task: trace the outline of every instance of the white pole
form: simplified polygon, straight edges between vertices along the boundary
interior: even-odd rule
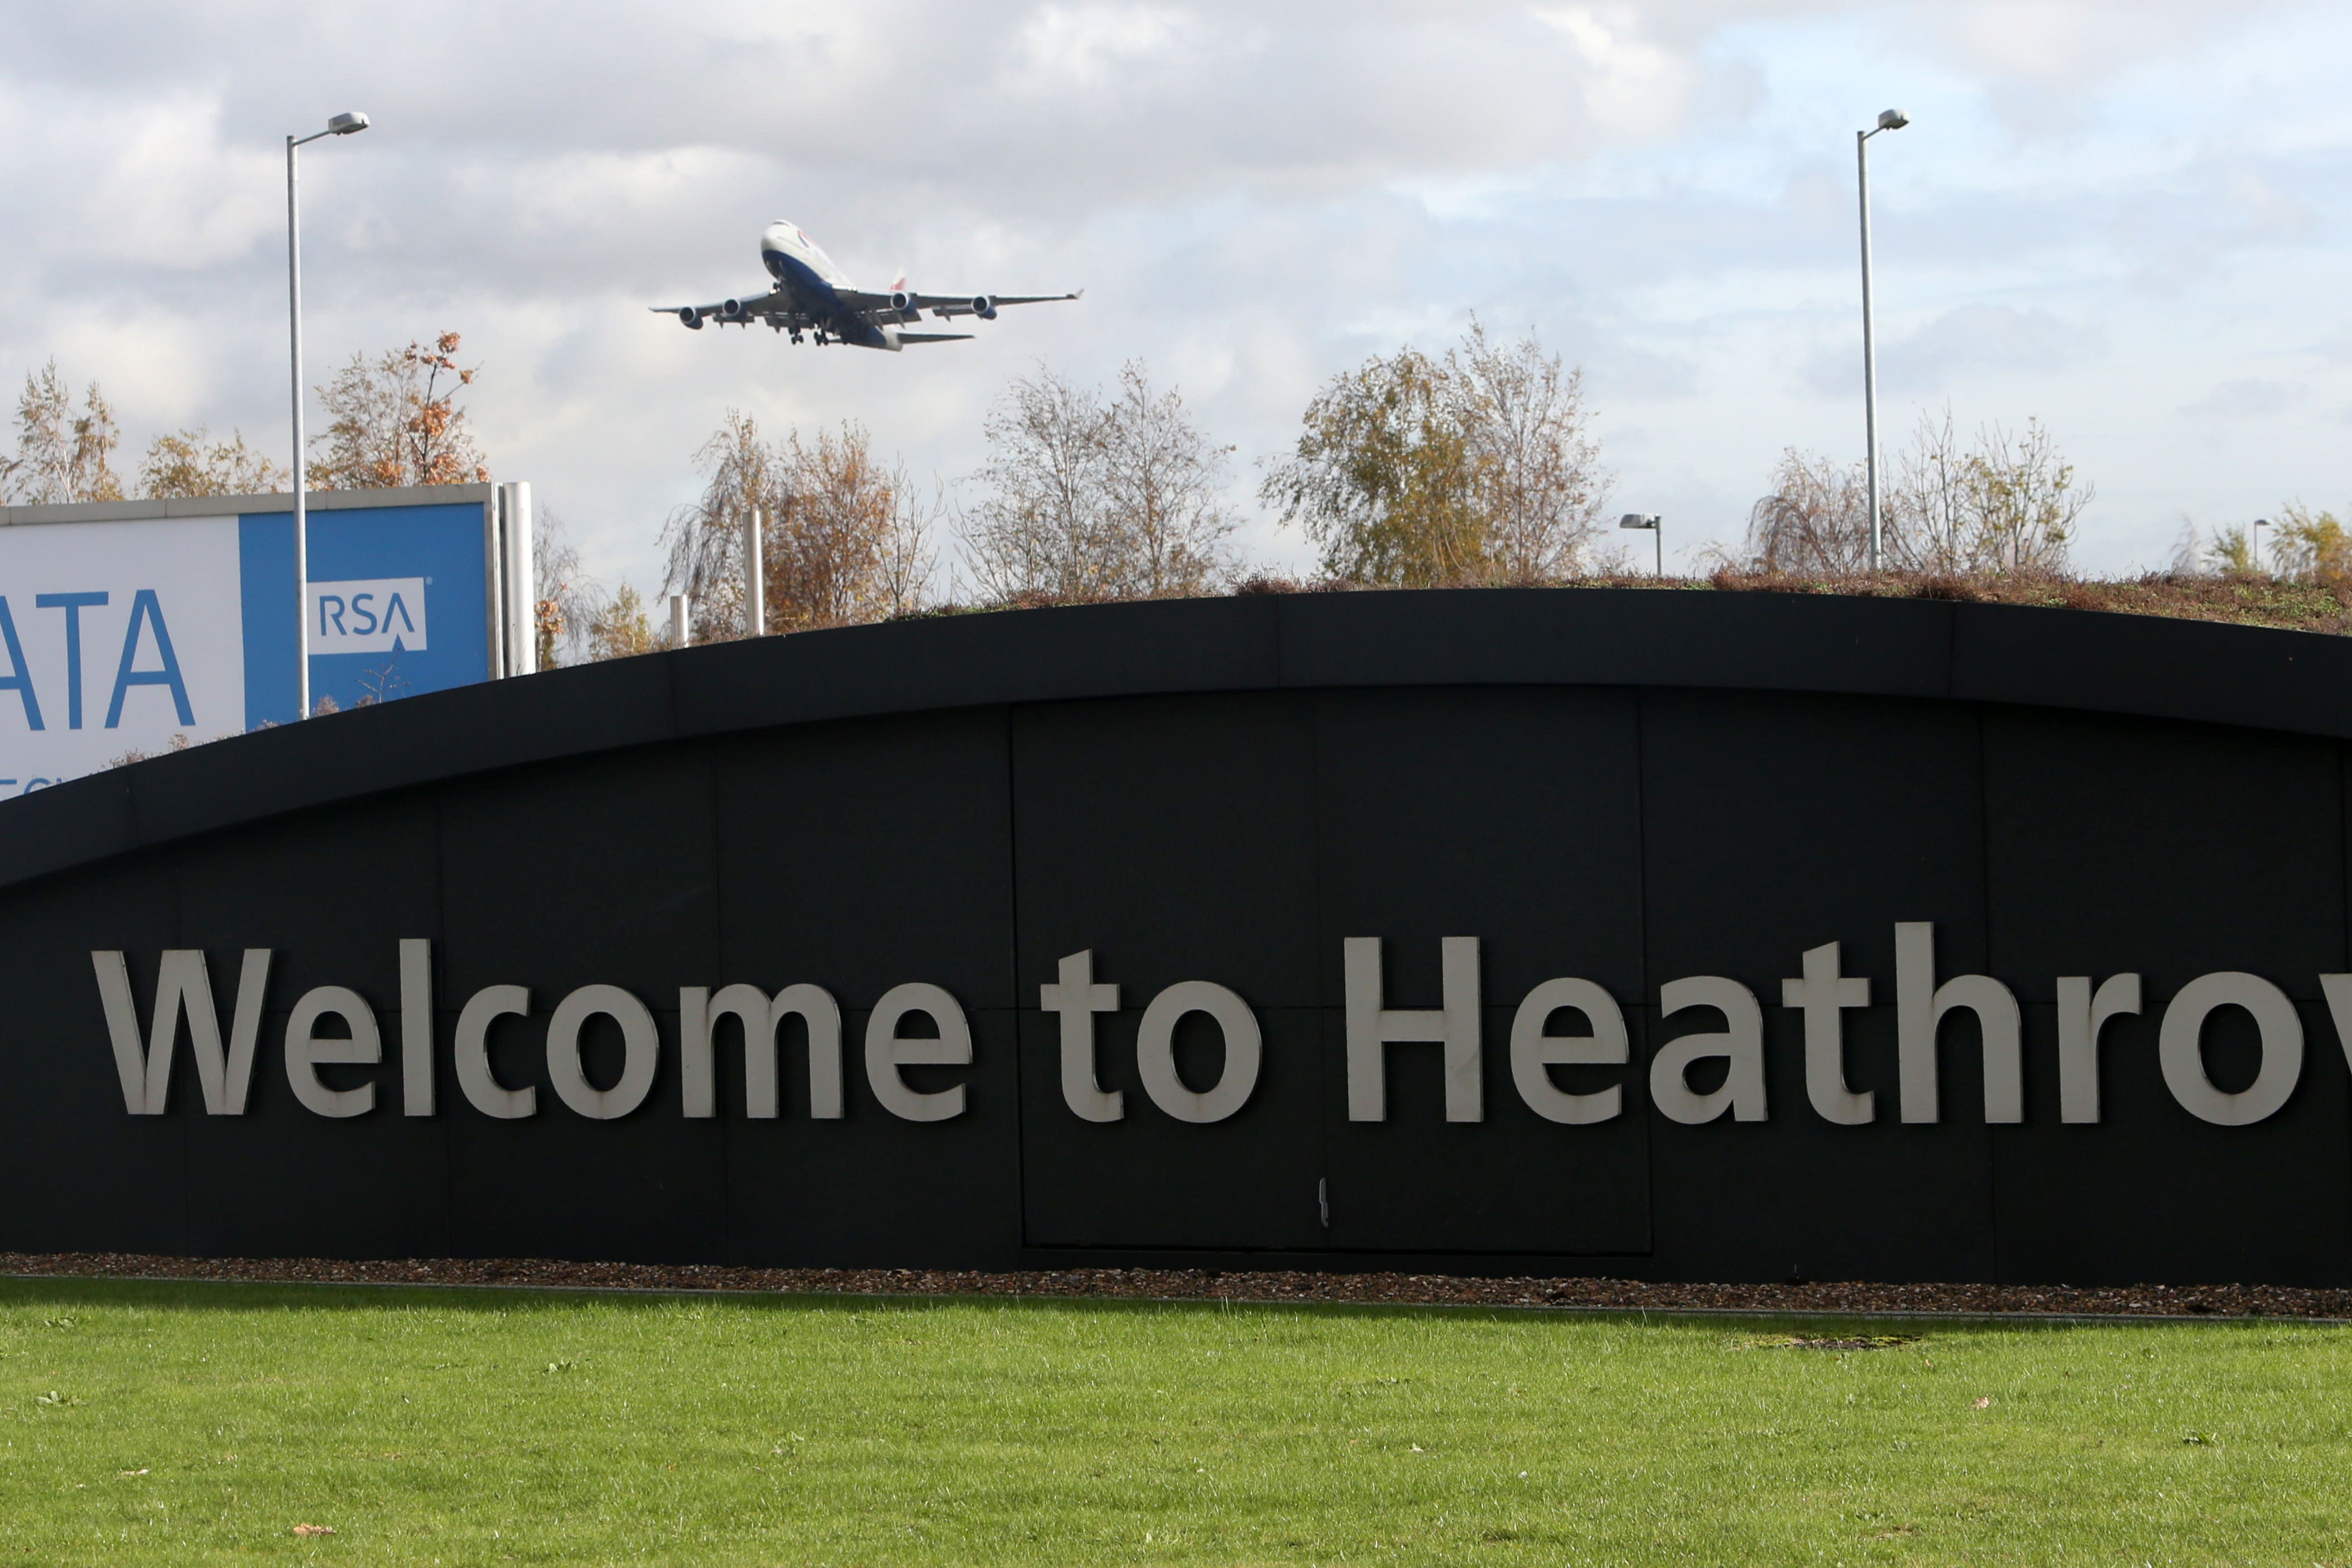
[[[1881,569],[1883,557],[1879,458],[1880,450],[1876,425],[1877,395],[1871,279],[1871,237],[1867,169],[1867,141],[1871,132],[1857,132],[1857,149],[1864,344],[1865,363],[1865,401],[1869,567],[1874,574]]]
[[[747,527],[746,561],[745,628],[747,636],[756,637],[766,635],[764,595],[762,517],[761,508],[753,507],[750,512]]]
[[[683,648],[689,646],[690,635],[688,595],[682,593],[670,595],[670,641],[672,648]]]
[[[310,716],[310,639],[308,631],[306,467],[299,241],[298,140],[289,134],[287,139],[290,343],[292,406],[292,467],[294,564],[298,635],[297,653],[298,719]]]
[[[1653,522],[1654,540],[1656,549],[1656,568],[1655,574],[1658,578],[1663,579],[1663,521],[1661,517]]]

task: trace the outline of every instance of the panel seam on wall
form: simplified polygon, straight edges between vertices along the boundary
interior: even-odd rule
[[[1018,772],[1016,762],[1016,706],[1008,702],[1003,708],[1005,799],[1005,860],[1008,944],[1007,954],[1013,1071],[1012,1077],[1013,1150],[1018,1245],[1024,1249],[1031,1246],[1026,1169],[1025,1089],[1019,1020],[1021,1010],[1021,958],[1018,833],[1019,829]]]

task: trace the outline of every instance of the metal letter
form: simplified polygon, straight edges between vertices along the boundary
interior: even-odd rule
[[[382,1061],[381,1034],[373,1008],[356,992],[342,986],[320,986],[306,993],[296,1005],[289,1019],[285,1037],[285,1068],[297,1100],[312,1112],[328,1118],[348,1118],[366,1113],[374,1107],[376,1089],[373,1082],[344,1090],[329,1089],[316,1076],[317,1064],[376,1064]],[[350,1037],[321,1039],[314,1034],[317,1021],[329,1013],[344,1018]]]
[[[2089,976],[2060,977],[2057,981],[2061,1121],[2066,1123],[2097,1123],[2102,1120],[2098,1048],[2100,1034],[2105,1023],[2115,1016],[2140,1014],[2142,1010],[2141,977],[2135,973],[2111,976],[2093,991]]]
[[[1120,1000],[1118,984],[1094,983],[1092,949],[1064,956],[1058,963],[1058,983],[1040,986],[1041,1008],[1059,1016],[1060,1083],[1066,1104],[1080,1118],[1096,1122],[1117,1121],[1124,1117],[1122,1091],[1104,1091],[1097,1082],[1094,1014],[1117,1011]]]
[[[1728,1109],[1737,1121],[1768,1121],[1760,1006],[1753,993],[1738,982],[1720,976],[1695,976],[1669,982],[1661,988],[1661,1020],[1693,1006],[1714,1008],[1724,1014],[1726,1031],[1683,1036],[1655,1052],[1650,1068],[1651,1100],[1659,1111],[1681,1124],[1700,1124],[1718,1118]],[[1702,1095],[1690,1089],[1685,1074],[1695,1060],[1717,1057],[1727,1059],[1727,1079],[1717,1089]]]
[[[1177,983],[1160,993],[1146,1009],[1138,1032],[1138,1069],[1148,1096],[1158,1108],[1179,1121],[1209,1124],[1231,1117],[1244,1106],[1255,1088],[1262,1059],[1262,1034],[1253,1011],[1236,993],[1218,984],[1198,980]],[[1206,1092],[1193,1092],[1181,1080],[1173,1058],[1172,1039],[1175,1024],[1186,1014],[1197,1010],[1215,1019],[1223,1036],[1224,1060],[1219,1081]]]
[[[800,1016],[807,1031],[811,1114],[814,1119],[840,1119],[843,1114],[841,1021],[839,1006],[830,993],[812,984],[799,984],[781,989],[772,999],[753,984],[737,984],[722,988],[714,999],[703,986],[680,988],[681,1068],[684,1116],[705,1119],[717,1115],[715,1039],[719,1018],[735,1016],[743,1030],[747,1116],[772,1120],[781,1113],[777,1034],[785,1016]]]
[[[504,984],[485,987],[467,1001],[458,1019],[454,1045],[455,1063],[458,1083],[469,1103],[485,1114],[500,1120],[532,1117],[536,1110],[536,1086],[509,1089],[497,1082],[488,1063],[487,1036],[491,1022],[503,1016],[528,1016],[530,992],[522,985]]]
[[[1375,1121],[1386,1120],[1384,1045],[1392,1042],[1443,1042],[1445,1118],[1449,1122],[1483,1121],[1478,938],[1441,938],[1443,1010],[1403,1011],[1383,1009],[1381,938],[1343,938],[1343,959],[1349,1120]]]
[[[626,989],[608,984],[592,984],[576,989],[562,999],[550,1017],[545,1047],[549,1078],[560,1099],[576,1113],[596,1120],[616,1120],[638,1108],[651,1089],[659,1055],[658,1031],[648,1009]],[[579,1035],[588,1017],[601,1014],[614,1018],[622,1027],[625,1044],[624,1069],[618,1081],[609,1089],[598,1089],[587,1080],[580,1052]]]
[[[1961,975],[1937,985],[1933,922],[1898,922],[1895,926],[1898,1064],[1902,1121],[1929,1124],[1939,1121],[1937,1041],[1940,1022],[1949,1012],[1965,1007],[1977,1014],[1980,1035],[1985,1120],[1988,1123],[2017,1123],[2022,1121],[2021,1014],[2013,994],[2000,982],[1982,974]]]
[[[961,1006],[944,988],[926,983],[908,983],[893,987],[878,1000],[868,1022],[866,1037],[866,1062],[870,1089],[885,1109],[904,1120],[933,1122],[954,1118],[965,1110],[965,1085],[960,1084],[938,1092],[917,1091],[906,1083],[899,1069],[907,1066],[963,1066],[972,1061],[972,1045],[968,1022]],[[909,1012],[923,1012],[934,1020],[940,1032],[937,1039],[900,1037],[896,1031]]]
[[[430,940],[425,939],[399,939],[399,960],[404,1115],[429,1117],[435,1113],[434,1023]]]
[[[2304,1058],[2304,1036],[2300,1017],[2284,992],[2263,977],[2241,972],[2222,972],[2200,976],[2181,989],[2168,1006],[2159,1029],[2159,1059],[2167,1086],[2182,1107],[2203,1121],[2226,1127],[2249,1125],[2267,1119],[2284,1105],[2299,1081]],[[2203,1023],[2213,1009],[2232,1005],[2252,1015],[2260,1031],[2263,1060],[2254,1083],[2240,1093],[2226,1093],[2214,1086],[2205,1072],[2201,1052]]]
[[[1615,1085],[1596,1092],[1580,1094],[1563,1091],[1551,1080],[1548,1069],[1551,1065],[1622,1065],[1629,1059],[1628,1036],[1622,1010],[1604,988],[1591,980],[1559,977],[1540,984],[1528,994],[1515,1015],[1510,1038],[1510,1063],[1514,1082],[1522,1100],[1540,1117],[1557,1123],[1582,1125],[1610,1121],[1622,1113],[1622,1086]],[[1551,1013],[1563,1007],[1582,1013],[1592,1030],[1588,1037],[1553,1037],[1543,1032]]]
[[[1854,1126],[1874,1120],[1874,1091],[1853,1092],[1847,1088],[1843,1071],[1842,1010],[1869,1005],[1869,980],[1841,977],[1841,943],[1833,942],[1806,951],[1802,960],[1803,978],[1783,980],[1783,1005],[1802,1010],[1807,1093],[1814,1110],[1830,1122]]]

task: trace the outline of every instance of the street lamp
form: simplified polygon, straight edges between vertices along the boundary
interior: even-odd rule
[[[1864,337],[1865,365],[1865,406],[1867,453],[1867,491],[1871,571],[1880,570],[1883,557],[1879,467],[1879,446],[1876,425],[1877,393],[1871,282],[1871,240],[1866,141],[1880,132],[1901,130],[1909,123],[1907,115],[1898,109],[1882,110],[1873,130],[1857,132],[1857,147]]]
[[[1663,539],[1662,518],[1657,514],[1627,513],[1621,516],[1620,530],[1644,530],[1652,531],[1656,548],[1656,575],[1663,579]]]
[[[292,397],[294,560],[297,598],[298,649],[298,719],[310,717],[310,649],[307,559],[307,467],[305,441],[299,236],[298,147],[323,137],[352,134],[370,127],[369,116],[360,112],[343,112],[331,117],[325,130],[299,138],[289,134],[287,139],[290,342]]]
[[[2250,544],[2249,564],[2252,571],[2258,574],[2262,571],[2260,552],[2260,531],[2266,526],[2272,526],[2269,519],[2258,518],[2253,521],[2249,531]]]

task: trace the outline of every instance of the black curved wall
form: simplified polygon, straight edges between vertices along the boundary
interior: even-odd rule
[[[1496,592],[1247,598],[971,616],[717,646],[409,700],[144,763],[0,805],[0,1248],[1011,1267],[1171,1261],[1595,1272],[1658,1278],[2344,1282],[2352,1277],[2352,1116],[2346,1058],[2318,978],[2347,970],[2344,741],[2352,735],[2352,645],[2320,637],[2053,610],[1686,592]],[[225,1029],[245,948],[274,951],[247,1113],[207,1115],[184,1042],[164,1114],[128,1113],[89,955],[123,951],[144,1027],[164,950],[204,949]],[[2247,1127],[2200,1121],[2167,1088],[2157,1045],[2166,1003],[2197,975],[2259,974],[2294,999],[2305,1036],[2299,1081],[2282,1110]],[[845,1115],[812,1120],[802,1050],[785,1049],[782,1117],[747,1118],[740,1051],[723,1036],[716,1118],[681,1114],[679,987],[823,985],[845,1010]],[[1446,1121],[1438,1045],[1387,1046],[1387,1121],[1349,1121],[1342,940],[1383,938],[1387,1007],[1437,1009],[1443,938],[1479,939],[1484,1119]],[[1990,973],[2023,1008],[2023,1121],[1988,1125],[1972,1020],[1941,1027],[1938,1121],[1897,1120],[1895,922],[1934,921],[1938,974]],[[1201,1126],[1157,1110],[1137,1080],[1137,1020],[1163,986],[1198,978],[1232,987],[1261,1022],[1263,1075],[1239,1114]],[[1717,1015],[1658,1016],[1660,986],[1692,974],[1736,978],[1762,1003],[1768,1119],[1681,1125],[1650,1105],[1649,1055]],[[1515,1088],[1507,1045],[1520,998],[1557,975],[1597,981],[1624,1009],[1633,1060],[1550,1069],[1562,1089],[1622,1088],[1622,1114],[1582,1126],[1539,1119]],[[653,1091],[630,1115],[591,1121],[553,1095],[541,1046],[550,1008],[589,984],[625,986],[654,1010],[662,1040]],[[967,1087],[961,1116],[915,1123],[877,1102],[862,1060],[866,1010],[909,980],[945,986],[971,1021],[971,1066],[907,1069],[916,1088]],[[333,1120],[295,1101],[281,1045],[296,999],[320,984],[353,987],[382,1020],[383,1064],[320,1069],[331,1087],[379,1086],[373,1111]],[[1877,1097],[1871,1123],[1834,1125],[1808,1103],[1801,1015],[1780,1004],[1805,951],[1835,941],[1872,1003],[1843,1014],[1847,1082]],[[2059,1120],[2056,978],[2140,973],[2146,1009],[2105,1026],[2097,1124]],[[1081,949],[1124,1004],[1098,1023],[1101,1086],[1125,1092],[1124,1121],[1085,1121],[1064,1104],[1057,1026],[1038,992]],[[533,1010],[491,1035],[499,1076],[540,1089],[536,1116],[497,1121],[469,1106],[451,1067],[457,1011],[480,988],[528,985]],[[398,942],[434,943],[436,1114],[402,1114]],[[2204,1030],[2203,1066],[2221,1089],[2243,1088],[2261,1057],[2252,1016],[2224,1008]],[[1195,1085],[1216,1076],[1213,1036],[1196,1014],[1177,1037]],[[606,1020],[586,1037],[590,1079],[619,1075],[620,1032]]]

